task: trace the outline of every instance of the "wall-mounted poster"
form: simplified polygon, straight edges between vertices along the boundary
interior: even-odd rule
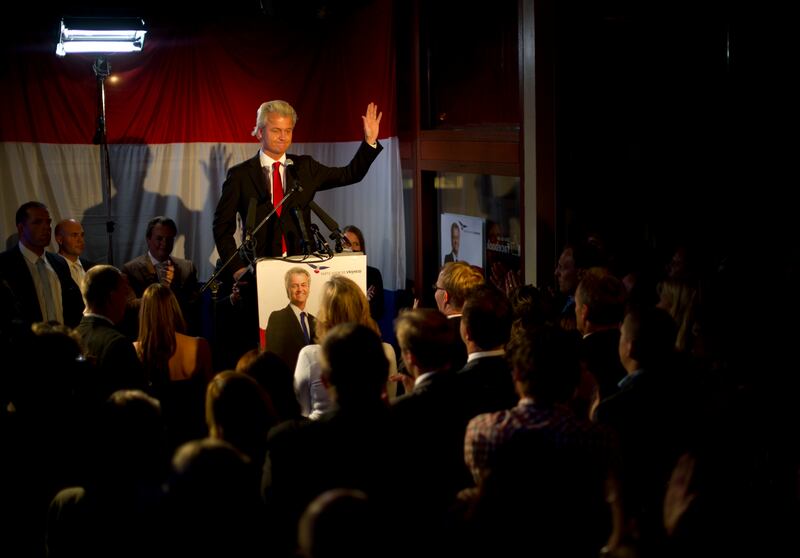
[[[452,261],[464,261],[474,266],[484,267],[484,219],[476,217],[450,213],[442,213],[440,223],[440,260],[442,264]]]

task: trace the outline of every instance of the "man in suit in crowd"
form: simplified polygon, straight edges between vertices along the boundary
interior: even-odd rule
[[[484,277],[477,269],[464,262],[451,262],[445,264],[440,272],[434,287],[434,297],[438,308],[447,318],[454,335],[453,343],[448,350],[451,357],[450,369],[454,371],[460,370],[466,362],[467,358],[466,348],[460,336],[460,328],[463,304],[469,292],[477,286],[484,283]]]
[[[618,383],[626,376],[626,372],[620,360],[618,349],[620,336],[619,327],[624,316],[626,297],[626,290],[621,281],[602,268],[590,268],[583,276],[575,292],[575,307],[577,330],[583,336],[578,345],[580,359],[582,366],[582,383],[576,398],[582,402],[598,402],[618,391]],[[597,394],[585,393],[588,389],[596,386]]]
[[[81,336],[87,351],[87,357],[94,363],[97,374],[97,383],[94,387],[99,397],[103,399],[118,389],[145,389],[146,383],[141,365],[131,342],[114,326],[124,318],[129,294],[129,287],[126,278],[117,268],[107,265],[98,265],[90,269],[87,273],[82,286],[83,297],[86,304],[86,312],[76,330]]]
[[[21,205],[16,214],[16,222],[19,244],[0,254],[0,273],[7,301],[11,307],[3,309],[4,321],[26,328],[36,321],[57,321],[74,328],[81,319],[83,304],[78,286],[72,279],[69,268],[63,258],[44,250],[50,245],[52,232],[51,225],[52,221],[47,207],[40,202],[32,201]],[[10,325],[3,323],[3,329]]]
[[[285,273],[285,286],[289,304],[282,309],[271,313],[268,320],[266,335],[266,349],[279,355],[291,371],[295,370],[298,354],[304,346],[315,342],[315,317],[305,311],[306,304],[310,290],[310,275],[307,270],[301,267],[292,267]]]
[[[463,457],[463,443],[466,424],[455,387],[455,372],[449,369],[451,356],[446,349],[453,344],[454,333],[447,318],[438,310],[418,308],[401,313],[395,322],[395,330],[403,361],[412,378],[405,385],[407,393],[396,401],[389,410],[401,454],[396,470],[403,472],[398,482],[398,503],[403,517],[409,514],[417,518],[412,540],[418,548],[443,550],[438,545],[441,525],[458,492],[471,484]],[[431,555],[447,553],[431,551]]]
[[[54,233],[55,239],[59,247],[58,254],[65,260],[69,267],[70,273],[76,284],[80,287],[87,270],[91,268],[94,264],[81,256],[85,247],[84,230],[81,224],[73,219],[67,219],[61,221],[56,225]]]
[[[277,212],[255,235],[252,258],[278,257],[303,253],[299,219],[303,219],[303,227],[311,222],[309,204],[316,192],[357,183],[365,177],[372,163],[383,148],[378,141],[379,127],[382,115],[373,102],[369,104],[363,117],[364,139],[350,163],[344,167],[328,167],[306,155],[288,154],[298,117],[294,108],[283,100],[274,100],[262,104],[257,111],[256,125],[252,133],[260,142],[261,148],[254,157],[232,167],[228,172],[216,209],[213,222],[213,234],[222,264],[232,259],[227,275],[237,282],[246,310],[241,319],[222,327],[239,329],[239,336],[249,338],[253,348],[258,344],[258,315],[254,280],[249,273],[244,276],[251,264],[237,249],[234,234],[237,229],[237,213],[247,229],[257,225],[286,197],[290,196]],[[254,217],[252,224],[248,215],[253,213]],[[248,211],[252,201],[254,212]],[[296,185],[303,189],[294,191]]]
[[[458,222],[453,222],[451,226],[451,252],[444,257],[444,263],[459,261],[458,256],[460,245],[460,230]]]
[[[467,363],[456,375],[457,388],[467,419],[481,413],[499,411],[513,407],[518,399],[514,385],[510,367],[505,356],[504,348],[509,339],[512,320],[512,311],[510,302],[504,294],[490,284],[475,286],[467,296],[463,306],[460,327],[460,334],[468,352]]]
[[[149,221],[146,231],[146,241],[148,248],[148,253],[140,256],[124,264],[121,271],[126,275],[134,297],[129,301],[130,311],[137,314],[141,298],[145,290],[150,284],[159,283],[169,287],[176,296],[190,333],[195,334],[199,333],[199,301],[197,271],[192,261],[175,257],[172,253],[177,232],[177,225],[170,217],[158,216]],[[138,316],[133,319],[129,314],[126,318],[126,334],[136,336],[138,328],[129,328],[128,324],[138,324]]]

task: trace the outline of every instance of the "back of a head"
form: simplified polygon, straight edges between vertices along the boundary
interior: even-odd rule
[[[185,443],[176,450],[172,462],[172,470],[167,484],[166,505],[170,522],[165,531],[165,554],[184,555],[255,556],[263,551],[260,541],[264,518],[261,514],[261,505],[251,463],[247,457],[225,441],[206,438]]]
[[[483,275],[474,267],[467,263],[462,261],[449,262],[444,265],[440,273],[441,281],[441,287],[445,289],[449,296],[449,305],[456,309],[461,309],[468,294],[476,287],[486,282]]]
[[[317,337],[321,340],[329,330],[337,325],[350,322],[357,323],[368,327],[379,334],[378,326],[371,317],[370,313],[369,302],[361,288],[352,280],[342,275],[335,275],[328,280],[323,287],[323,294],[317,321]]]
[[[49,414],[63,408],[69,404],[74,390],[81,378],[88,370],[89,364],[84,360],[82,343],[79,333],[57,322],[40,322],[32,325],[30,329],[18,338],[16,347],[18,355],[11,355],[7,376],[17,411],[22,411],[23,407],[36,409]]]
[[[519,320],[526,326],[542,326],[551,318],[553,310],[551,301],[545,295],[545,293],[533,285],[522,285],[515,289],[510,293],[509,298],[512,308],[513,316],[515,320]]]
[[[623,324],[623,333],[631,343],[631,356],[642,368],[662,368],[667,367],[672,363],[674,355],[674,344],[676,336],[676,325],[670,314],[659,308],[644,308],[631,311],[625,317]]]
[[[138,478],[160,476],[165,455],[165,426],[159,401],[139,390],[118,390],[111,395],[102,407],[98,423],[100,431],[100,445],[106,460],[100,468],[100,475],[107,476],[114,482],[131,482]]]
[[[218,373],[209,383],[206,392],[206,420],[212,437],[222,439],[232,444],[238,449],[253,458],[263,457],[252,453],[263,451],[268,430],[275,422],[275,414],[268,396],[253,378],[247,375],[232,371]]]
[[[618,325],[622,320],[624,315],[627,293],[623,283],[604,268],[593,267],[584,273],[576,291],[576,299],[579,303],[584,304],[588,307],[586,319],[596,325]]]
[[[453,330],[449,325],[447,317],[437,310],[418,308],[403,312],[395,321],[396,336],[401,350],[412,352],[422,368],[429,370],[444,368],[450,361],[450,346],[455,342]]]
[[[322,344],[322,378],[335,388],[337,401],[341,404],[367,404],[379,401],[388,378],[389,363],[379,337],[372,329],[362,325],[350,322],[338,325],[329,331]]]
[[[279,421],[298,418],[301,416],[301,410],[294,389],[294,378],[293,373],[284,362],[275,352],[266,351],[259,354],[240,370],[237,364],[237,371],[246,374],[255,380],[264,390],[268,395]]]
[[[541,328],[525,329],[516,329],[507,347],[508,358],[514,372],[515,379],[520,385],[524,394],[533,398],[539,403],[548,404],[567,401],[572,395],[579,382],[580,370],[575,344],[575,337],[556,327],[546,326]]]
[[[302,516],[298,526],[300,551],[304,558],[367,558],[380,555],[378,523],[366,495],[362,491],[343,489],[334,489],[323,493],[311,502]]]
[[[142,294],[139,318],[140,327],[139,332],[140,338],[153,330],[165,330],[173,335],[177,332],[182,333],[186,331],[185,322],[178,301],[172,290],[168,287],[159,283],[155,283],[148,286]]]
[[[491,350],[500,347],[508,342],[512,320],[512,312],[510,303],[506,295],[491,285],[485,284],[475,287],[467,296],[462,311],[462,320],[470,334],[471,339],[481,350]]]
[[[146,367],[153,370],[163,371],[167,369],[169,360],[174,353],[177,345],[176,333],[183,333],[186,329],[184,320],[177,299],[169,287],[156,283],[148,286],[142,296],[139,314],[138,351],[141,360]]]
[[[572,255],[576,267],[580,270],[587,270],[596,267],[606,268],[608,263],[603,252],[596,244],[585,241],[568,244],[572,251]]]
[[[96,311],[104,309],[108,303],[113,292],[117,289],[122,278],[122,274],[116,267],[109,265],[98,265],[91,268],[86,272],[81,289],[86,307],[91,311]]]

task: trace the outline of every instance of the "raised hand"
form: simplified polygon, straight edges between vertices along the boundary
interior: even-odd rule
[[[366,142],[371,145],[377,142],[379,134],[379,127],[382,116],[382,112],[378,112],[376,104],[371,102],[367,107],[366,114],[362,117],[364,128],[364,137]]]

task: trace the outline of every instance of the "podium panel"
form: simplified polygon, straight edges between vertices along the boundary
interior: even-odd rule
[[[286,307],[289,303],[285,279],[287,273],[295,267],[308,272],[310,280],[310,288],[305,310],[316,317],[321,303],[323,284],[335,275],[343,275],[353,280],[365,294],[367,289],[366,270],[366,257],[363,253],[343,252],[330,259],[322,261],[301,257],[281,259],[269,258],[262,258],[256,261],[256,274],[258,301],[259,325],[263,340],[270,313]]]

